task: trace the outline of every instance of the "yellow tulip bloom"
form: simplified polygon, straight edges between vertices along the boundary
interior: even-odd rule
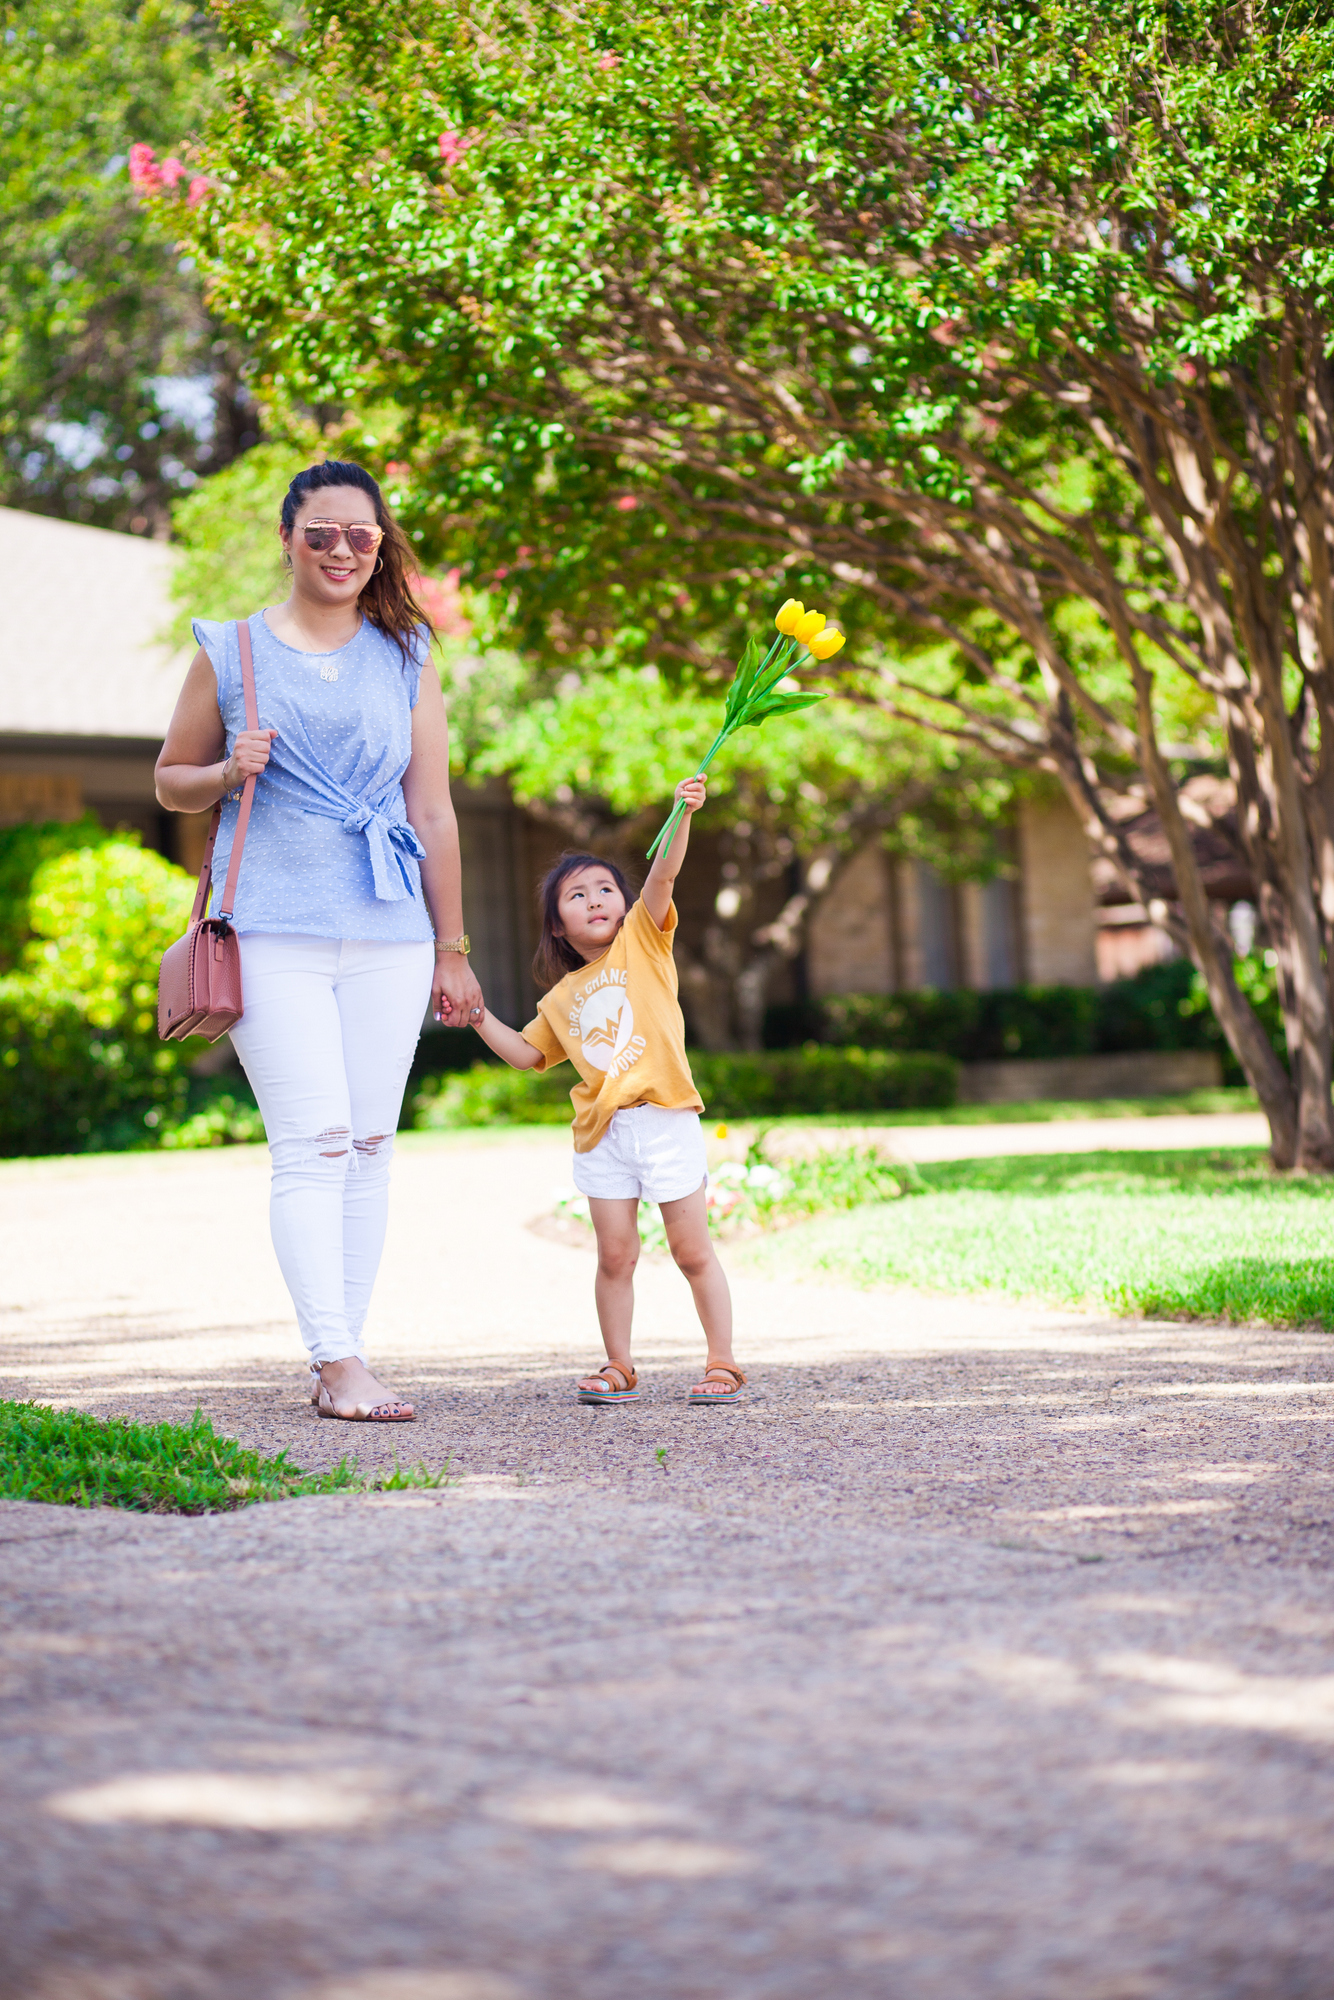
[[[804,614],[804,607],[800,601],[788,599],[781,607],[775,618],[775,626],[780,633],[786,636],[793,635],[797,623]]]
[[[800,642],[809,646],[812,639],[825,628],[826,620],[823,614],[815,610],[810,610],[800,617],[793,628],[793,635]]]
[[[824,631],[808,642],[810,651],[817,660],[827,660],[839,651],[845,643],[845,633],[826,626]]]

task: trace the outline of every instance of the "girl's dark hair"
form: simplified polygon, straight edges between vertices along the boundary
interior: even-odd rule
[[[412,644],[422,626],[432,631],[431,621],[409,586],[414,562],[413,550],[385,505],[378,483],[361,465],[348,461],[328,460],[300,471],[292,480],[281,507],[281,523],[290,540],[301,505],[311,494],[326,488],[349,486],[363,491],[374,503],[376,523],[384,533],[378,553],[381,564],[361,593],[359,606],[370,623],[397,644],[405,667],[413,664]]]
[[[549,989],[569,973],[583,969],[585,961],[559,931],[558,903],[562,888],[569,877],[588,867],[604,868],[621,891],[628,909],[634,894],[621,868],[603,857],[584,852],[565,852],[544,876],[539,886],[541,921],[540,939],[533,961],[534,979],[542,989]]]

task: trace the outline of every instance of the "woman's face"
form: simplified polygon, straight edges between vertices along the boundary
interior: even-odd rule
[[[371,497],[351,485],[319,489],[302,502],[290,538],[284,530],[281,537],[291,558],[295,592],[325,605],[354,605],[375,571],[379,551],[362,557],[352,549],[346,535],[340,535],[333,548],[322,552],[311,550],[302,531],[308,522],[335,522],[343,526],[360,523],[376,526],[376,511]]]

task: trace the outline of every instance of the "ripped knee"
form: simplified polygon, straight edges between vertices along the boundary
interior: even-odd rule
[[[339,1127],[328,1129],[317,1135],[312,1142],[320,1151],[321,1158],[345,1158],[348,1149],[346,1142],[350,1136],[349,1128]]]
[[[374,1133],[363,1138],[354,1138],[353,1145],[359,1160],[368,1165],[387,1159],[393,1150],[394,1134],[390,1133]]]

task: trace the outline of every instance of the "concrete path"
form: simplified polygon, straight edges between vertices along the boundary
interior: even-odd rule
[[[900,1158],[920,1163],[973,1158],[1114,1151],[1156,1152],[1269,1147],[1269,1126],[1261,1113],[1186,1114],[975,1125],[892,1125],[807,1128],[804,1139],[815,1136],[828,1145],[879,1141]],[[773,1136],[780,1148],[787,1134],[781,1130]]]
[[[373,1342],[395,1384],[421,1398],[423,1421],[394,1435],[317,1423],[303,1401],[296,1335],[265,1237],[265,1158],[258,1150],[0,1167],[3,1391],[151,1418],[205,1409],[231,1432],[308,1464],[454,1454],[458,1483],[439,1492],[301,1501],[197,1521],[0,1505],[3,1821],[0,1825],[0,1995],[9,2000],[891,2000],[1327,2000],[1334,1991],[1334,1602],[1331,1598],[1331,1342],[1323,1335],[1114,1322],[995,1304],[736,1280],[740,1348],[755,1385],[743,1410],[697,1413],[680,1401],[700,1351],[681,1280],[668,1265],[642,1266],[639,1351],[650,1398],[614,1413],[571,1403],[571,1376],[595,1355],[590,1256],[526,1228],[568,1176],[563,1134],[405,1142]]]

